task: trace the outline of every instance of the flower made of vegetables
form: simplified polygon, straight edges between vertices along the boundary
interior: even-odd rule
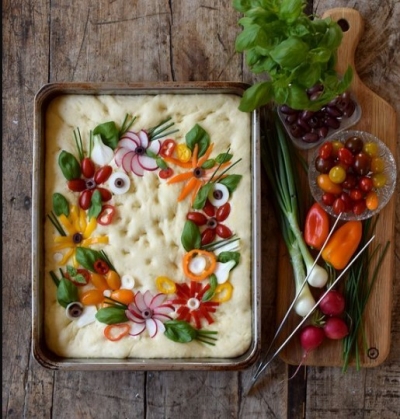
[[[191,202],[193,203],[200,188],[211,178],[215,171],[216,162],[212,168],[204,169],[202,166],[208,159],[213,149],[214,144],[210,144],[204,155],[199,158],[198,155],[198,143],[194,147],[192,156],[190,161],[186,163],[169,157],[165,157],[166,162],[171,162],[183,168],[190,168],[190,170],[176,175],[170,178],[166,183],[170,184],[182,182],[186,182],[181,191],[178,197],[178,202],[184,200],[187,196],[191,194]],[[227,162],[219,166],[224,167],[231,163]]]
[[[133,322],[130,333],[131,335],[136,336],[141,334],[146,330],[152,339],[159,331],[164,333],[165,329],[164,322],[173,318],[169,315],[174,311],[173,305],[164,303],[167,296],[161,293],[154,295],[149,291],[146,291],[143,295],[139,290],[135,295],[134,301],[128,305],[128,308],[125,312],[127,318]]]
[[[123,135],[119,141],[114,157],[116,165],[123,168],[127,173],[132,172],[138,176],[143,176],[145,171],[153,171],[159,168],[156,159],[161,147],[161,143],[158,139],[150,140],[148,134],[143,129],[140,132],[136,133],[132,131],[128,131]]]
[[[111,191],[101,186],[103,184],[107,181],[112,173],[112,167],[108,165],[96,169],[93,161],[89,158],[84,158],[81,163],[81,177],[68,180],[67,185],[70,190],[80,193],[78,202],[80,207],[85,210],[90,209],[93,194],[97,189],[100,193],[102,203],[109,201],[112,197]]]
[[[214,321],[212,314],[216,312],[216,309],[219,303],[214,301],[203,301],[202,299],[204,295],[210,288],[209,284],[203,286],[203,284],[195,281],[191,281],[190,286],[186,283],[176,284],[176,298],[171,301],[172,304],[178,306],[176,311],[177,315],[177,320],[183,320],[193,324],[197,329],[201,329],[201,324],[203,319],[207,321],[211,325]]]
[[[64,230],[65,234],[54,238],[55,245],[51,248],[55,252],[59,252],[62,250],[67,249],[67,251],[60,262],[60,265],[65,265],[72,256],[74,262],[74,266],[78,266],[75,257],[76,249],[79,247],[89,247],[95,244],[108,244],[108,236],[90,237],[98,225],[95,217],[92,217],[88,223],[86,211],[83,210],[77,206],[72,204],[68,217],[64,214],[59,215],[58,218]]]
[[[225,224],[221,223],[226,220],[230,213],[231,207],[228,201],[218,208],[215,207],[207,200],[206,204],[203,209],[204,212],[192,211],[187,214],[187,219],[194,222],[198,226],[204,228],[201,234],[201,242],[202,246],[212,243],[217,236],[223,239],[231,238],[232,232]]]

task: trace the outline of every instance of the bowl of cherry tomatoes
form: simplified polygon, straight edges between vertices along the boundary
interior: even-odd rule
[[[395,189],[397,172],[395,160],[390,150],[380,139],[365,131],[347,130],[339,133],[333,138],[324,142],[316,149],[309,162],[308,177],[311,192],[313,197],[332,217],[341,214],[341,220],[361,220],[369,218],[381,211],[391,198]]]

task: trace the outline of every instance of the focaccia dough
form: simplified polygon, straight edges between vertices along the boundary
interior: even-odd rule
[[[210,357],[229,358],[241,355],[249,348],[252,338],[251,267],[252,263],[251,212],[251,138],[250,115],[238,110],[240,97],[230,94],[159,94],[153,95],[63,95],[52,100],[46,112],[45,127],[45,213],[49,214],[52,209],[52,197],[55,192],[61,193],[71,202],[77,202],[78,194],[70,191],[58,164],[58,156],[62,149],[77,155],[72,131],[79,127],[86,150],[90,131],[103,122],[114,121],[119,125],[127,113],[137,117],[131,130],[136,131],[153,127],[169,116],[179,131],[171,135],[178,143],[184,142],[186,133],[198,124],[209,134],[211,142],[215,144],[211,158],[228,150],[233,156],[232,162],[241,159],[231,172],[243,176],[237,188],[230,199],[232,209],[226,224],[240,239],[240,263],[231,271],[230,280],[233,287],[232,298],[219,306],[214,316],[215,322],[204,329],[218,331],[215,347],[194,341],[186,344],[172,342],[161,333],[150,339],[146,331],[137,337],[128,336],[114,343],[105,338],[103,332],[105,325],[97,321],[81,328],[66,317],[65,310],[56,300],[56,287],[48,273],[52,271],[58,273],[59,267],[51,249],[58,234],[49,220],[45,221],[45,269],[46,275],[44,279],[45,305],[44,317],[46,342],[50,350],[62,357],[110,358],[187,358]],[[190,200],[176,201],[183,184],[167,185],[165,180],[158,178],[158,171],[147,171],[142,178],[130,173],[131,182],[129,191],[122,195],[114,195],[111,202],[117,208],[117,214],[110,226],[97,225],[95,236],[108,235],[110,244],[92,246],[96,249],[105,251],[121,276],[127,274],[135,278],[135,291],[158,293],[154,280],[159,276],[166,276],[177,282],[187,281],[181,269],[181,261],[185,252],[181,243],[181,236],[187,213],[190,207]],[[123,171],[113,161],[109,164],[116,170]]]

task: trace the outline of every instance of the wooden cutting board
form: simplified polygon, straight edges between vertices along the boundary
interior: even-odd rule
[[[356,71],[354,63],[355,50],[363,33],[364,23],[360,14],[355,10],[348,8],[335,8],[327,11],[322,17],[329,17],[348,26],[348,30],[343,33],[343,40],[338,52],[337,71],[343,75],[349,64],[353,67],[354,73],[351,89],[361,106],[362,114],[360,121],[354,126],[348,129],[359,129],[375,135],[383,141],[395,155],[397,128],[395,110],[385,101],[363,84]],[[381,212],[375,231],[376,237],[373,244],[391,242],[390,246],[365,312],[365,322],[366,340],[369,351],[364,352],[361,356],[361,367],[373,367],[383,362],[389,353],[390,345],[392,296],[392,286],[394,274],[394,250],[395,200],[394,196]],[[279,325],[294,297],[294,290],[292,269],[285,246],[282,243],[279,271],[277,299],[277,324]],[[342,366],[342,342],[325,340],[322,346],[308,355],[304,364],[315,366]],[[302,350],[299,343],[297,334],[280,353],[281,358],[286,362],[293,365],[298,365],[302,358]],[[277,343],[277,348],[293,330],[302,319],[293,312],[289,317],[285,326],[282,330]],[[303,153],[308,158],[312,151]]]

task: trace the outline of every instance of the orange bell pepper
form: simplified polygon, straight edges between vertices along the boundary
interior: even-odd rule
[[[322,258],[336,269],[340,270],[345,268],[356,250],[362,238],[362,225],[361,221],[347,221],[333,233],[327,244],[321,254]]]

